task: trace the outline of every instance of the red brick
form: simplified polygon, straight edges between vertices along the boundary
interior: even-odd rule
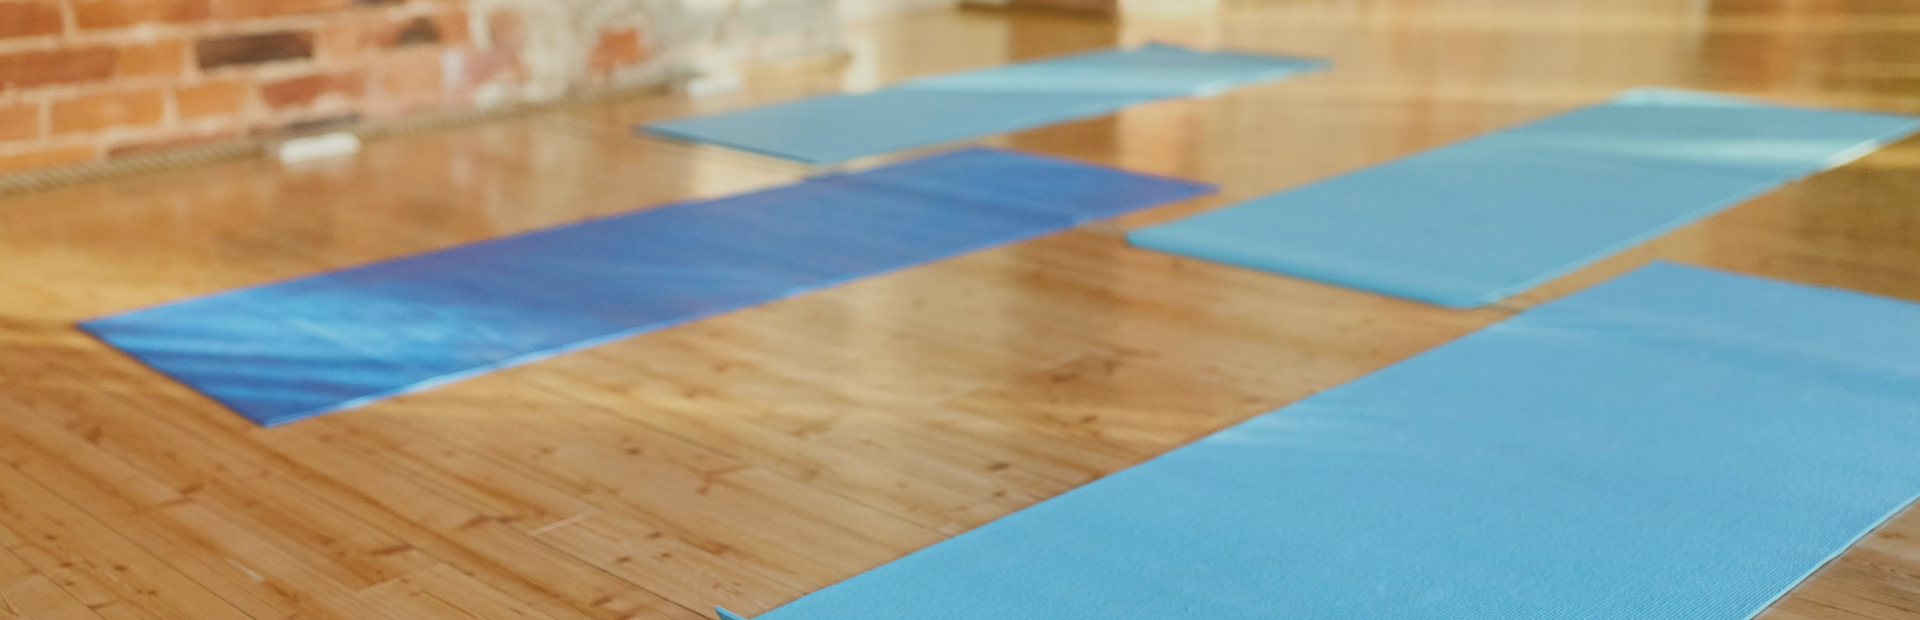
[[[440,31],[443,45],[464,45],[470,42],[470,34],[468,28],[467,16],[464,11],[454,10],[435,15],[433,19]]]
[[[208,38],[196,42],[196,54],[200,68],[209,69],[232,65],[255,64],[277,61],[312,58],[314,49],[313,34],[302,31],[280,31],[275,32]]]
[[[322,58],[350,58],[370,50],[403,47],[454,44],[466,41],[465,25],[456,25],[450,16],[435,17],[423,16],[395,19],[377,13],[363,12],[341,15],[330,19],[317,35],[319,54]]]
[[[380,15],[362,12],[340,15],[330,20],[316,32],[316,58],[330,59],[351,58],[375,46],[376,33],[384,30],[389,20]]]
[[[183,40],[167,40],[150,43],[121,47],[117,70],[117,75],[125,77],[158,75],[173,76],[182,74],[186,67],[186,47]]]
[[[98,131],[116,127],[129,127],[157,125],[164,120],[165,104],[165,90],[157,89],[99,94],[55,103],[50,107],[53,134],[61,134]]]
[[[238,80],[229,80],[179,87],[175,93],[177,110],[181,119],[188,120],[220,116],[231,116],[243,112],[252,89],[250,83]]]
[[[22,1],[0,1],[0,38],[36,36],[58,34],[62,32],[63,26],[60,10],[57,4],[42,0],[26,0]]]
[[[34,51],[0,55],[0,88],[28,88],[50,84],[103,80],[113,76],[118,58],[118,50],[110,47],[85,47],[54,50]]]
[[[630,27],[603,31],[588,61],[589,68],[596,72],[607,72],[617,68],[629,66],[645,59],[646,55],[641,33],[638,29]]]
[[[397,24],[384,39],[383,44],[389,47],[436,44],[441,42],[442,34],[437,23],[431,17],[417,17]]]
[[[394,54],[383,59],[380,65],[380,94],[384,96],[417,99],[424,95],[438,95],[443,89],[443,70],[438,52]]]
[[[13,141],[33,139],[40,137],[40,106],[36,104],[18,104],[0,107],[0,141]]]
[[[98,150],[90,146],[68,146],[0,156],[0,172],[13,172],[71,164],[93,160],[98,157]]]
[[[214,16],[221,19],[244,19],[296,14],[332,11],[348,8],[354,5],[353,0],[219,0],[214,12]]]
[[[261,89],[262,98],[273,110],[310,105],[328,95],[357,96],[363,91],[364,77],[357,73],[316,74],[264,84]]]
[[[210,15],[209,0],[74,0],[73,7],[76,23],[80,29],[102,29],[117,28],[147,23],[189,23],[207,19]]]

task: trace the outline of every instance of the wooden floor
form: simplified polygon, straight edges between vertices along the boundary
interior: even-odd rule
[[[1218,17],[1171,16],[1120,24],[1053,14],[929,13],[856,29],[850,65],[809,64],[753,74],[748,90],[697,104],[720,109],[1091,47],[1159,40],[1332,57],[1334,72],[994,139],[995,143],[1225,184],[1222,195],[868,280],[265,431],[76,332],[72,323],[94,315],[691,197],[716,196],[798,179],[807,169],[741,153],[631,137],[629,124],[689,112],[690,104],[665,94],[373,144],[358,160],[293,168],[253,160],[0,200],[0,456],[0,617],[48,619],[695,619],[718,604],[752,615],[1229,425],[1325,389],[1656,257],[1920,300],[1920,140],[1910,140],[1689,227],[1493,309],[1454,311],[1129,248],[1118,231],[1329,176],[1646,85],[1694,86],[1805,103],[1920,112],[1920,3],[1906,0],[1304,0],[1232,8]],[[1884,620],[1920,617],[1920,510],[1882,528],[1767,614],[1772,619]]]

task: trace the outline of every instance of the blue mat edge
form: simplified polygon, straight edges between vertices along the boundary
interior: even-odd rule
[[[1886,111],[1773,102],[1745,95],[1682,88],[1641,86],[1622,90],[1604,100],[1550,113],[1481,133],[1407,153],[1394,158],[1287,187],[1213,209],[1128,231],[1125,236],[1130,245],[1168,254],[1218,263],[1281,277],[1290,277],[1453,309],[1478,309],[1526,292],[1590,266],[1601,261],[1796,182],[1843,167],[1874,152],[1920,134],[1920,116]],[[1907,120],[1907,127],[1871,141],[1802,172],[1755,186],[1749,192],[1692,212],[1663,227],[1656,228],[1540,276],[1478,298],[1453,299],[1395,291],[1381,285],[1344,280],[1308,269],[1285,272],[1267,268],[1229,254],[1172,248],[1152,238],[1153,230],[1196,216],[1232,208],[1256,200],[1390,165],[1415,155],[1448,148],[1495,134],[1553,119],[1599,105],[1645,95],[1696,96],[1736,104],[1876,115]]]
[[[1299,66],[1279,67],[1240,78],[1224,79],[1181,97],[1149,98],[1134,101],[1126,105],[1184,99],[1203,99],[1254,83],[1275,80],[1293,75],[1331,70],[1331,59],[1225,50],[1195,50],[1182,46],[1152,42],[1142,46],[1103,48],[1031,59],[1014,63],[977,67],[954,72],[915,77],[861,93],[836,92],[809,96],[728,110],[656,120],[636,125],[631,131],[635,136],[653,135],[691,146],[718,146],[782,160],[822,166],[924,147],[932,147],[1034,129],[1055,124],[1084,120],[1122,112],[1120,108],[1104,108],[1026,122],[1017,127],[980,133],[969,131],[967,135],[930,142],[912,142],[840,159],[820,159],[783,153],[726,140],[705,139],[694,134],[663,126],[676,121],[742,112],[762,107],[783,105],[829,98],[854,96],[905,85],[924,79],[1020,64],[1049,61],[1116,51],[1126,51],[1156,46],[1220,53],[1245,55],[1297,62]]]
[[[1891,510],[1825,558],[1772,598],[1756,608],[1746,616],[1745,620],[1752,620],[1776,605],[1840,558],[1853,549],[1862,541],[1903,513],[1914,507],[1916,502],[1920,502],[1920,494],[1915,494],[1907,499],[1905,503]]]
[[[673,320],[632,328],[550,349],[515,356],[483,366],[435,377],[402,387],[303,412],[257,420],[223,398],[203,391],[183,378],[119,348],[105,335],[92,329],[91,323],[169,306],[365,268],[424,255],[503,242],[510,239],[590,225],[603,220],[633,215],[640,212],[694,206],[709,202],[763,194],[824,178],[858,175],[862,170],[814,176],[757,190],[714,197],[671,201],[652,206],[590,217],[578,221],[378,260],[200,294],[107,314],[75,323],[75,328],[119,353],[267,429],[469,379],[474,377],[760,305],[772,303],[863,279],[936,263],[1061,232],[1100,218],[1077,218],[1069,225],[1000,240],[923,262],[905,264],[788,290],[781,295],[681,316]],[[1220,186],[1207,182],[1128,170],[1115,166],[1023,150],[973,145],[927,156],[974,151],[989,151],[1061,162],[1184,185],[1194,194],[1134,210],[1143,210],[1216,193]],[[912,157],[874,167],[868,170],[921,159]]]
[[[1460,339],[1455,338],[1339,384],[1303,396],[1287,404],[1216,430],[1196,439],[1033,504],[975,527],[984,527],[1100,482],[1115,473],[1149,465],[1174,452],[1186,449],[1200,442],[1311,398],[1323,392],[1347,385],[1390,367],[1414,361]],[[1920,501],[1920,493],[1916,493],[1866,527],[1779,592],[1747,614],[1743,620],[1751,620],[1773,607],[1879,529],[1901,514],[1915,508]],[[1607,281],[1649,269],[1683,269],[1717,274],[1726,277],[1750,279],[1820,290],[1827,293],[1901,304],[1920,304],[1920,300],[1909,300],[1827,285],[1813,284],[1655,258],[1635,268],[1611,277]],[[820,589],[857,578],[882,566],[896,562],[923,550],[967,535],[971,529],[906,553],[900,557],[862,571]],[[1519,315],[1539,307],[1556,303],[1587,290],[1583,288],[1552,299],[1475,330],[1468,335],[1512,320]],[[719,620],[752,620],[716,605],[715,610]],[[808,592],[769,611],[774,611],[814,593]]]
[[[1152,227],[1129,231],[1125,236],[1130,245],[1177,256],[1199,259],[1279,277],[1292,277],[1327,285],[1401,299],[1406,299],[1452,309],[1475,309],[1499,302],[1534,289],[1628,250],[1705,219],[1727,209],[1783,187],[1793,181],[1781,181],[1758,186],[1750,192],[1697,210],[1658,228],[1652,229],[1576,261],[1523,282],[1492,292],[1485,296],[1465,298],[1447,298],[1395,289],[1375,283],[1359,281],[1299,267],[1285,272],[1265,267],[1231,253],[1213,252],[1183,247],[1177,248],[1159,241],[1151,235]]]

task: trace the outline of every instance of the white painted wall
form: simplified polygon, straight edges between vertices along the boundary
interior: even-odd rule
[[[491,20],[498,12],[516,14],[524,32],[518,56],[528,75],[524,83],[495,85],[499,92],[483,93],[483,103],[556,100],[580,85],[600,34],[610,28],[635,27],[644,31],[650,61],[614,77],[615,85],[655,82],[699,66],[751,63],[764,57],[787,56],[817,51],[836,51],[842,47],[840,0],[468,0],[469,30],[476,46],[489,49],[497,43]],[[921,0],[882,0],[888,3]]]

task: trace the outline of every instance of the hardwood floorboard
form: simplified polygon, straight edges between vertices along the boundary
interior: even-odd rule
[[[1660,258],[1920,301],[1920,139],[1910,139],[1676,231],[1492,308],[1459,312],[1129,247],[1122,232],[1350,171],[1648,85],[1705,88],[1790,102],[1920,112],[1920,5],[1902,0],[1303,0],[1231,4],[1216,15],[1107,20],[1039,13],[925,12],[850,28],[851,62],[753,70],[741,92],[696,99],[657,94],[369,144],[359,158],[291,167],[249,160],[0,199],[0,325],[0,618],[105,620],[388,619],[694,620],[718,604],[752,615],[1251,417],[1360,376],[1538,304]],[[1221,193],[747,309],[291,425],[263,430],[75,330],[72,323],[103,314],[678,201],[771,187],[820,171],[732,150],[633,136],[633,123],[888,83],[900,78],[1148,40],[1332,58],[1333,71],[987,139],[986,143],[1220,183]],[[1909,511],[1866,538],[1763,616],[1771,620],[1890,620],[1920,617],[1920,517]],[[874,165],[926,150],[858,161]]]

